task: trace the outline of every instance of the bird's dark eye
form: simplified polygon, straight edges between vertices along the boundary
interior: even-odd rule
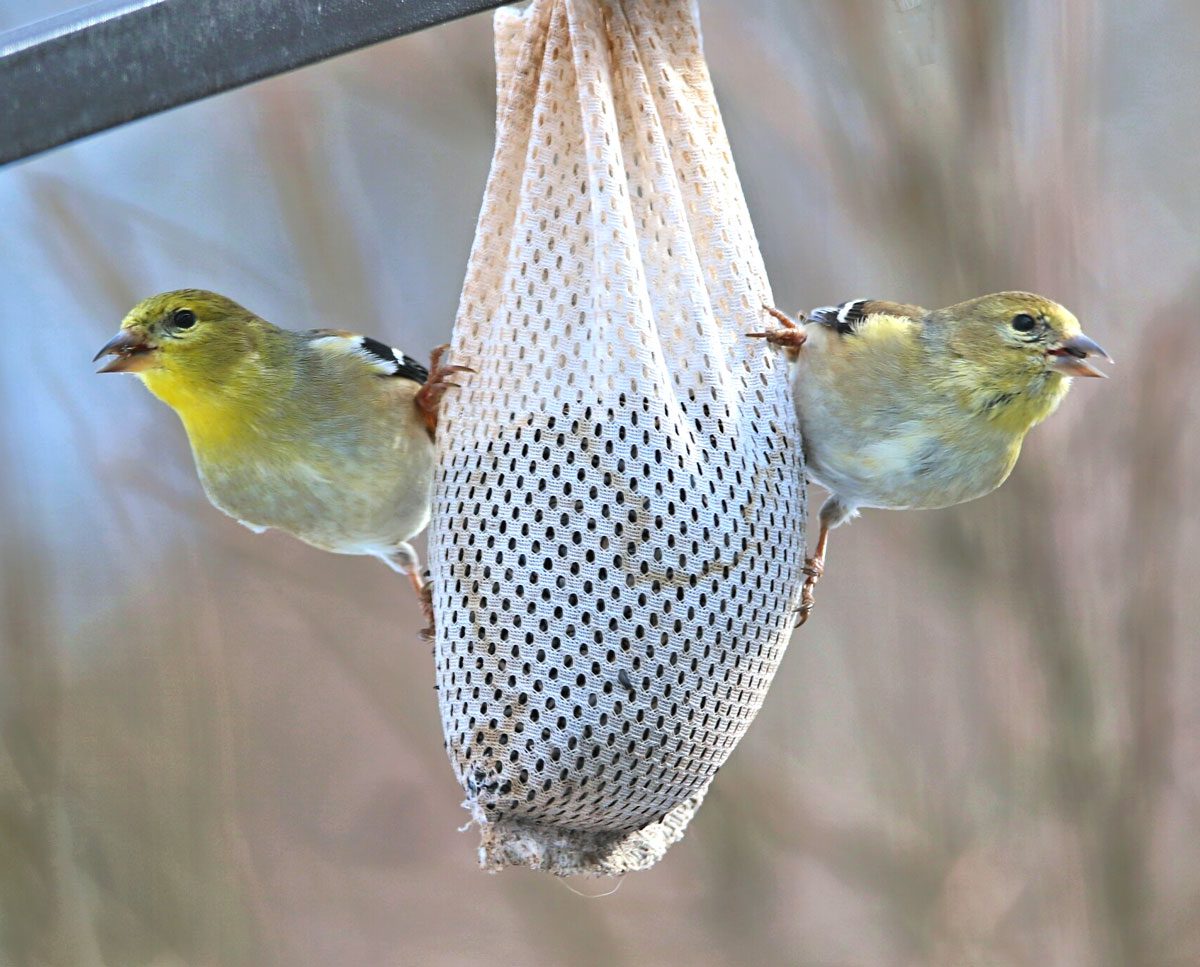
[[[1037,322],[1031,315],[1022,313],[1017,315],[1012,319],[1011,324],[1014,329],[1020,332],[1028,332],[1036,328]]]
[[[196,319],[196,315],[192,310],[185,308],[181,308],[176,310],[172,313],[171,320],[172,326],[177,329],[188,329],[195,325]]]

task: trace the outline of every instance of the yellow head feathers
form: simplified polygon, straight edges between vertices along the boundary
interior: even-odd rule
[[[957,395],[971,399],[972,409],[983,409],[1015,431],[1025,431],[1051,414],[1066,393],[1068,376],[1101,377],[1106,375],[1086,360],[1089,354],[1108,356],[1101,347],[1083,334],[1078,320],[1068,309],[1042,296],[1025,292],[1002,292],[974,299],[928,314],[924,340],[944,357],[938,379],[946,381]]]
[[[103,347],[95,358],[114,357],[99,372],[128,372],[137,375],[153,394],[177,411],[192,435],[228,436],[288,390],[292,379],[289,368],[264,366],[264,362],[284,351],[283,332],[224,296],[197,288],[166,292],[143,300],[127,314],[116,337]]]
[[[193,366],[209,371],[252,347],[250,336],[256,324],[268,325],[241,306],[223,296],[203,290],[185,289],[155,295],[140,302],[127,314],[116,337],[103,347],[94,359],[111,354],[114,358],[100,372],[149,372],[160,369]]]

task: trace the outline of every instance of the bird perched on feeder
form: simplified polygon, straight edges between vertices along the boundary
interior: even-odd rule
[[[1027,432],[1051,414],[1065,396],[1072,377],[1104,377],[1088,357],[1112,358],[1095,342],[1083,334],[1075,315],[1051,300],[1026,292],[1001,292],[933,311],[915,306],[874,300],[854,300],[814,310],[796,321],[768,305],[763,308],[782,324],[780,329],[752,334],[786,350],[793,363],[792,384],[809,476],[831,494],[819,512],[820,529],[814,553],[807,558],[798,624],[806,621],[813,607],[813,590],[824,569],[829,531],[857,515],[859,508],[941,508],[973,499],[998,488],[1012,470]]]
[[[434,468],[434,437],[440,400],[451,383],[448,377],[467,368],[441,364],[445,346],[435,349],[429,370],[401,352],[366,336],[333,329],[293,331],[276,327],[226,297],[205,290],[185,289],[148,297],[129,312],[116,335],[94,357],[114,357],[98,371],[135,373],[153,394],[173,408],[183,422],[205,492],[214,506],[256,532],[278,528],[315,547],[336,553],[375,556],[409,578],[432,622],[417,555],[407,542],[428,524]]]

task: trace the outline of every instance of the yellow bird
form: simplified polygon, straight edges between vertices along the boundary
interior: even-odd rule
[[[1067,392],[1071,377],[1104,377],[1088,358],[1109,355],[1083,332],[1074,314],[1051,300],[1026,292],[1001,292],[931,312],[916,306],[873,300],[856,300],[814,310],[797,322],[770,306],[763,306],[783,327],[754,335],[786,349],[793,362],[792,384],[809,476],[830,493],[819,514],[820,528],[815,551],[807,560],[798,624],[806,621],[813,607],[813,590],[824,569],[829,531],[857,515],[859,508],[941,508],[973,499],[996,489],[1011,472],[1026,434],[1055,410]]]
[[[290,331],[274,326],[221,294],[188,288],[160,294],[141,301],[124,319],[119,332],[94,358],[114,357],[98,371],[132,373],[179,415],[191,445],[201,481],[212,504],[252,530],[280,529],[311,545],[334,553],[376,556],[411,580],[429,614],[417,554],[407,542],[425,527],[430,517],[434,467],[434,437],[439,401],[451,383],[447,378],[465,367],[440,365],[444,346],[434,352],[430,371],[399,351],[373,339],[341,330]]]

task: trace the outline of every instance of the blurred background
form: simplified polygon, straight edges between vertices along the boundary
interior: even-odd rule
[[[408,586],[373,560],[326,556],[276,533],[257,538],[207,505],[177,420],[132,379],[94,376],[90,359],[134,301],[159,290],[192,285],[224,291],[280,325],[360,328],[420,356],[448,337],[490,157],[495,104],[490,17],[478,16],[186,107],[0,171],[0,775],[0,962],[13,965],[496,964],[1189,965],[1200,963],[1200,548],[1198,410],[1200,267],[1200,7],[1178,0],[973,3],[944,0],[702,0],[710,66],[778,302],[790,310],[872,295],[937,306],[1002,288],[1034,289],[1066,304],[1118,360],[1110,381],[1078,384],[1056,417],[1033,433],[1012,479],[994,496],[948,511],[902,514],[873,511],[837,536],[815,617],[794,639],[764,709],[679,846],[605,900],[576,896],[563,881],[522,870],[482,875],[442,744],[429,651]],[[0,30],[73,5],[0,0]],[[589,894],[612,884],[572,881]]]

